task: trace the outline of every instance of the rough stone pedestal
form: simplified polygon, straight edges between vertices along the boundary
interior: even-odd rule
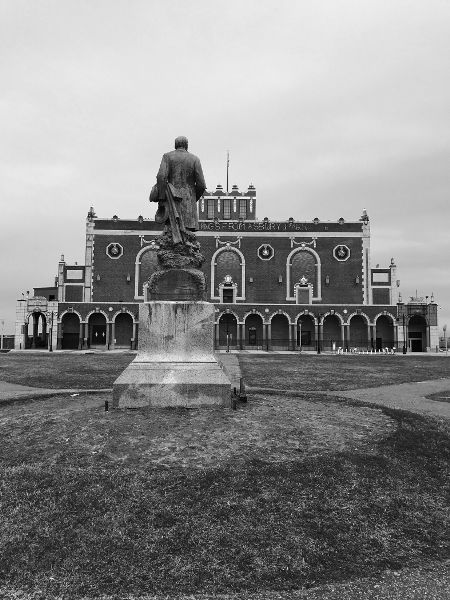
[[[231,384],[214,357],[214,305],[208,302],[190,301],[151,301],[139,305],[139,331],[138,354],[134,360],[114,382],[113,391],[113,407],[183,407],[190,408],[208,406],[229,406],[231,397]]]

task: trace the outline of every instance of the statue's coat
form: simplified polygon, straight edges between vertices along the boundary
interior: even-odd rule
[[[165,202],[166,184],[170,183],[176,188],[177,196],[182,198],[178,209],[181,214],[185,228],[193,230],[198,230],[198,216],[196,203],[202,195],[206,189],[206,186],[199,158],[183,148],[178,148],[163,155],[160,167],[157,176],[157,184],[158,198],[160,202]]]

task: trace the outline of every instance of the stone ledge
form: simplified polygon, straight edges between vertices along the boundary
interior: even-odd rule
[[[114,383],[113,392],[113,407],[129,408],[150,407],[158,408],[163,407],[182,407],[187,408],[210,407],[223,407],[230,406],[231,400],[231,387],[230,382],[217,362],[204,362],[188,363],[184,362],[160,363],[132,362]]]

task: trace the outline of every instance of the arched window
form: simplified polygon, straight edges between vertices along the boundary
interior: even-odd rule
[[[296,284],[303,280],[312,285],[312,295],[314,300],[319,300],[321,295],[320,282],[320,259],[317,253],[310,248],[299,248],[291,252],[288,257],[286,267],[287,271],[286,275],[287,287],[287,300],[293,300],[296,298],[295,291]]]
[[[144,249],[136,256],[135,275],[135,298],[143,298],[144,293],[143,291],[143,287],[150,277],[158,268],[158,262],[156,253],[157,247],[154,245]]]
[[[211,293],[213,297],[219,299],[221,296],[221,288],[225,281],[232,281],[236,286],[234,299],[244,300],[245,289],[244,291],[245,262],[242,253],[235,249],[225,248],[219,250],[213,255],[211,265]]]

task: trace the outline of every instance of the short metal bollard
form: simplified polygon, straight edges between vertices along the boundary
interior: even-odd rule
[[[247,397],[245,387],[245,385],[242,377],[241,376],[240,381],[239,400],[244,403],[247,402]]]
[[[109,411],[109,404],[108,400],[105,400],[104,406],[105,410],[105,412]]]

